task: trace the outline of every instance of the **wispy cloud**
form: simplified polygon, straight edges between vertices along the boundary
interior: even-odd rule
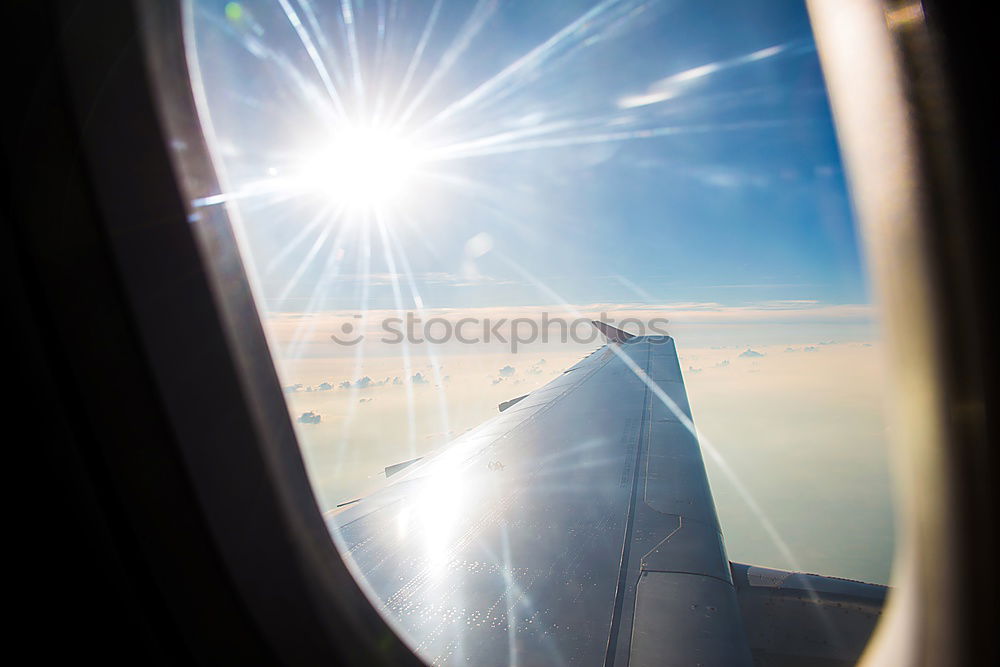
[[[620,108],[634,108],[667,101],[683,94],[689,86],[721,71],[747,65],[787,53],[800,52],[813,49],[812,44],[799,41],[770,46],[740,56],[695,67],[667,76],[652,83],[643,94],[622,97],[617,103]]]

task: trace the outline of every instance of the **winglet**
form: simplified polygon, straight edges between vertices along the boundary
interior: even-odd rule
[[[609,342],[624,343],[636,337],[635,335],[616,328],[603,322],[594,320],[592,324],[606,337]]]
[[[499,412],[502,412],[511,407],[520,401],[528,396],[528,394],[527,394],[505,401],[501,402],[498,406]]]
[[[385,467],[385,476],[388,478],[415,463],[423,459],[423,457],[418,457],[413,459]]]

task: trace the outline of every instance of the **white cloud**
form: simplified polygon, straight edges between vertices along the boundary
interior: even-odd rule
[[[299,416],[297,420],[298,423],[307,424],[319,424],[321,421],[321,415],[312,411],[308,411]]]

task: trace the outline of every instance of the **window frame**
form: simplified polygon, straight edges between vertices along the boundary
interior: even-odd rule
[[[51,90],[60,110],[23,126],[26,161],[13,181],[14,241],[46,359],[69,370],[63,400],[74,407],[73,442],[83,461],[78,474],[92,488],[128,585],[144,591],[142,609],[163,644],[170,635],[201,661],[248,654],[284,663],[420,664],[363,594],[332,543],[311,490],[233,235],[221,208],[190,221],[186,192],[214,193],[216,185],[188,83],[180,2],[117,0],[98,3],[63,3],[49,11],[54,73],[37,90]],[[986,325],[985,236],[987,190],[971,171],[991,164],[974,146],[975,118],[989,113],[939,101],[968,101],[958,69],[962,65],[952,13],[931,1],[926,19],[885,26],[893,7],[874,0],[808,1],[866,248],[893,254],[893,264],[871,257],[900,389],[889,398],[908,442],[896,443],[895,473],[901,484],[900,518],[904,527],[894,582],[898,588],[867,657],[925,664],[963,664],[996,652],[993,593],[995,589],[996,493],[990,486],[995,463],[986,428],[994,395],[982,371],[994,330]],[[67,160],[58,170],[61,202],[31,202],[28,195],[44,193],[55,168],[39,164],[48,157]],[[101,316],[81,329],[82,302]],[[870,133],[875,124],[884,130],[873,143]]]

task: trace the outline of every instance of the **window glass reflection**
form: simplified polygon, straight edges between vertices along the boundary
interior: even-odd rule
[[[804,7],[795,2],[686,2],[626,0],[541,2],[457,1],[221,2],[194,0],[185,7],[192,81],[224,191],[194,204],[229,208],[317,497],[340,547],[373,598],[424,658],[436,662],[592,662],[626,660],[641,616],[658,606],[637,592],[637,576],[689,516],[684,535],[701,549],[712,543],[725,571],[703,574],[733,583],[729,561],[887,584],[893,546],[881,392],[880,342],[818,60]],[[739,579],[764,589],[785,575],[743,569]],[[701,452],[711,493],[701,502],[698,464],[685,468],[689,452]],[[603,346],[610,335],[589,324],[596,319],[640,337]],[[827,583],[802,581],[814,604]],[[691,450],[657,450],[659,442],[690,443]]]

